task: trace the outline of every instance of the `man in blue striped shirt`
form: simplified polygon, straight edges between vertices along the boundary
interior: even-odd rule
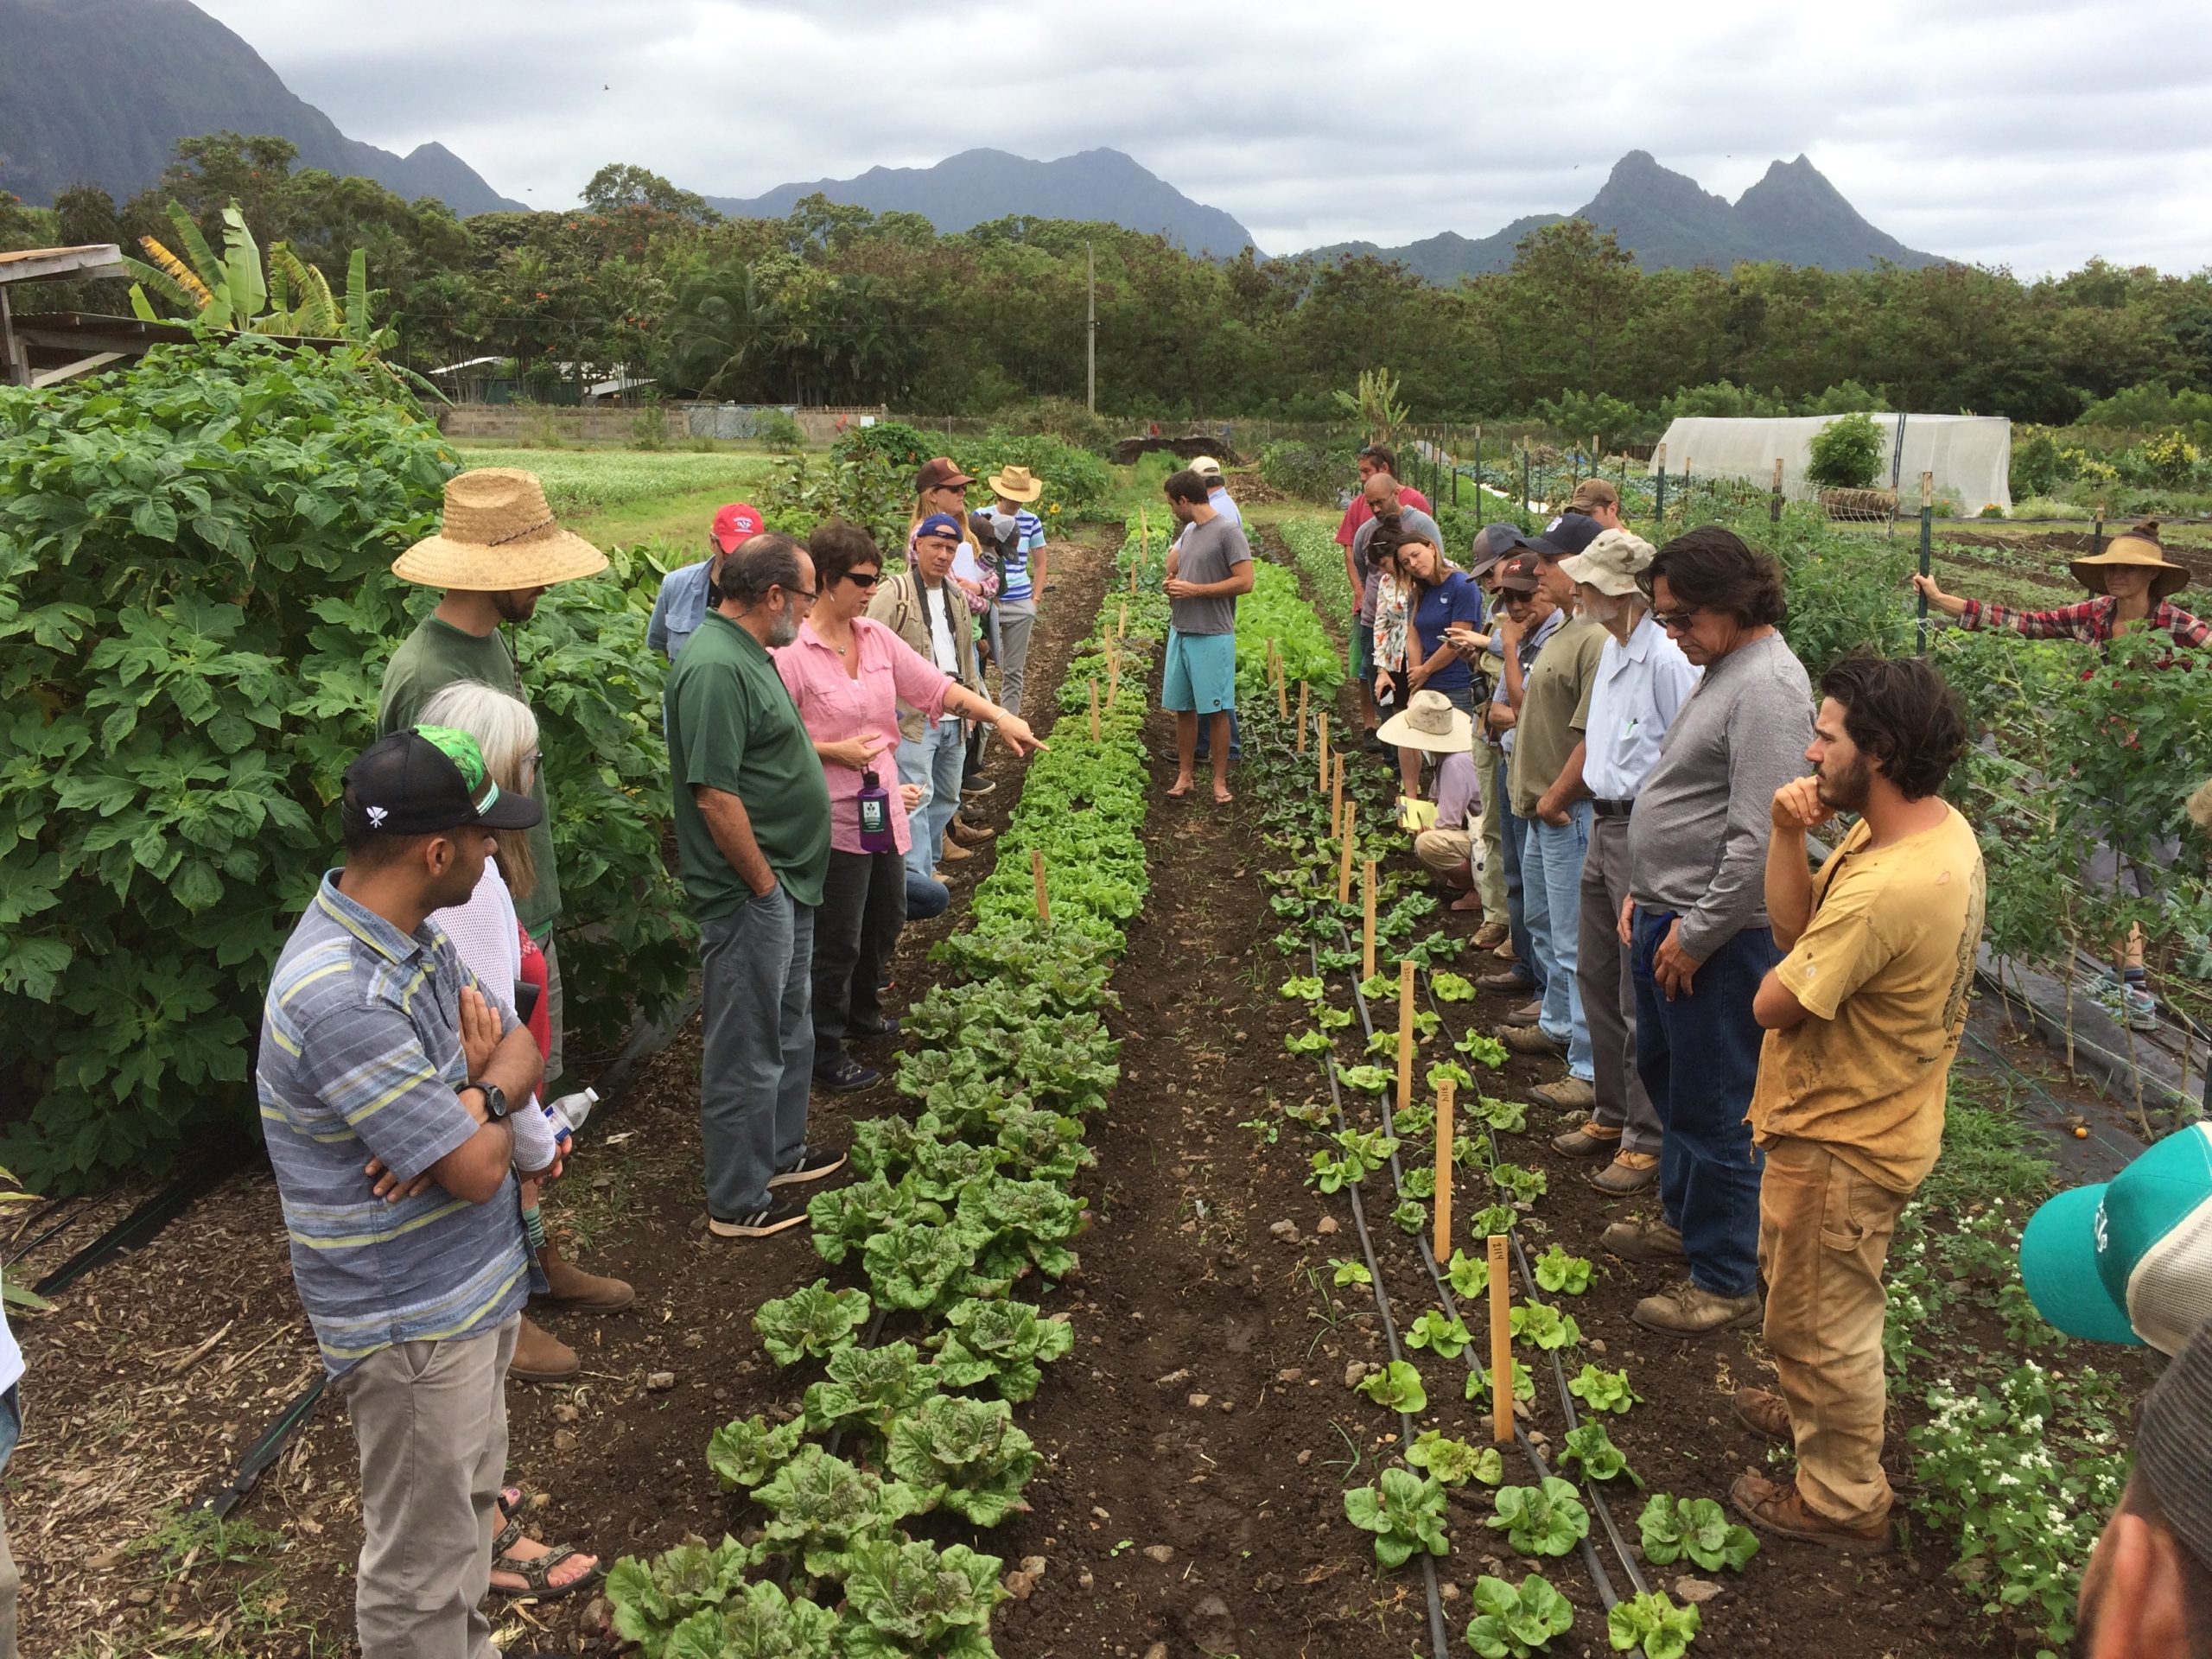
[[[1041,496],[1045,486],[1025,467],[1008,465],[985,480],[995,498],[988,516],[1001,555],[1001,583],[992,607],[994,645],[1001,674],[999,702],[1011,713],[1021,712],[1029,644],[1046,577],[1046,548],[1043,522],[1031,508]]]
[[[486,996],[429,914],[469,899],[494,846],[491,830],[529,829],[541,816],[534,800],[500,792],[468,735],[433,726],[394,732],[362,753],[344,774],[345,868],[327,875],[280,957],[266,1000],[257,1084],[265,1135],[286,1221],[294,1278],[328,1371],[349,1404],[361,1461],[364,1541],[356,1584],[357,1623],[363,1659],[435,1654],[493,1659],[484,1613],[507,1440],[503,1382],[532,1276],[515,1176],[558,1173],[550,1125],[531,1103],[543,1061],[512,1009]]]

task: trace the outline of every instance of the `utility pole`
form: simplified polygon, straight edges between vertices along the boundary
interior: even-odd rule
[[[1090,413],[1096,415],[1096,325],[1095,296],[1095,260],[1091,243],[1086,240],[1087,327],[1087,406]]]

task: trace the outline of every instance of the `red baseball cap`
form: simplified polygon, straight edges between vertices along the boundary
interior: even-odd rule
[[[725,553],[733,551],[745,541],[764,531],[765,522],[760,512],[749,504],[732,503],[721,508],[714,519],[711,533],[717,545]]]

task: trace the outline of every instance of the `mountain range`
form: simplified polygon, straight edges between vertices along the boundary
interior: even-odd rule
[[[818,192],[838,204],[857,206],[878,213],[898,211],[921,213],[944,235],[1010,215],[1098,221],[1166,237],[1195,253],[1230,259],[1253,241],[1249,232],[1228,213],[1195,201],[1121,151],[1102,147],[1042,162],[981,147],[961,152],[928,168],[874,168],[853,179],[785,184],[753,199],[706,196],[709,205],[731,217],[780,218],[789,214],[800,199]]]
[[[1701,188],[1693,179],[1662,167],[1648,152],[1635,150],[1620,159],[1595,197],[1571,214],[1523,216],[1488,237],[1474,239],[1450,232],[1392,249],[1358,241],[1313,250],[1320,257],[1365,254],[1400,262],[1429,282],[1447,285],[1461,276],[1506,270],[1512,264],[1516,245],[1532,232],[1570,218],[1585,219],[1599,230],[1611,230],[1646,270],[1710,264],[1724,269],[1738,260],[1766,261],[1834,270],[1866,267],[1884,259],[1910,268],[1944,263],[1941,257],[1912,250],[1866,221],[1806,156],[1775,163],[1733,204]]]
[[[296,97],[247,41],[188,0],[0,0],[0,188],[41,205],[73,183],[96,183],[120,200],[156,182],[179,139],[221,130],[281,136],[298,146],[300,165],[374,179],[408,200],[433,195],[459,214],[522,209],[439,143],[425,143],[404,156],[348,137],[321,111]],[[1043,162],[979,147],[922,168],[874,168],[855,178],[785,184],[753,198],[706,196],[709,205],[731,217],[785,217],[809,194],[877,212],[918,213],[947,235],[1010,215],[1110,223],[1166,238],[1194,253],[1227,259],[1254,245],[1250,232],[1229,213],[1193,200],[1121,151],[1101,147]],[[1866,221],[1805,156],[1775,164],[1732,204],[1637,149],[1621,158],[1598,194],[1571,215],[1614,232],[1646,270],[1756,260],[1842,270],[1887,260],[1912,267],[1942,261],[1907,247]],[[1570,214],[1526,216],[1484,238],[1449,231],[1396,248],[1356,241],[1310,251],[1325,258],[1368,254],[1401,262],[1433,283],[1509,269],[1518,240]]]
[[[458,214],[519,209],[441,143],[425,143],[404,156],[347,137],[320,111],[296,97],[247,41],[187,0],[0,0],[0,187],[41,206],[73,184],[96,183],[119,200],[156,182],[179,139],[221,130],[283,137],[299,147],[299,165],[373,179],[408,200],[435,195]]]

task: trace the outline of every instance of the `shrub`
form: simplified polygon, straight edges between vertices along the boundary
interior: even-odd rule
[[[2069,474],[2050,429],[2038,427],[2016,430],[2016,440],[2011,452],[2008,475],[2009,492],[2016,500],[2051,493]]]
[[[1058,515],[1078,516],[1103,503],[1111,486],[1111,475],[1106,462],[1086,449],[1074,447],[1055,437],[995,429],[979,439],[957,439],[952,452],[956,461],[981,481],[1008,465],[1026,466],[1045,486],[1044,493],[1031,509],[1048,520]],[[980,485],[976,495],[985,493]]]
[[[1837,489],[1862,489],[1871,487],[1878,476],[1885,449],[1883,433],[1868,414],[1846,414],[1828,422],[1811,441],[1808,478],[1817,486]]]
[[[1298,442],[1275,442],[1263,446],[1259,457],[1259,474],[1268,486],[1297,499],[1333,505],[1355,476],[1351,458],[1320,446]]]
[[[256,1122],[249,1065],[268,974],[293,922],[337,855],[339,774],[372,737],[382,663],[430,597],[388,576],[391,558],[432,526],[453,457],[416,410],[389,402],[351,352],[292,353],[250,334],[152,355],[130,371],[41,393],[0,389],[0,819],[10,827],[0,856],[0,1084],[20,1103],[0,1156],[36,1185],[66,1191],[130,1166],[158,1166],[216,1125]],[[659,849],[666,762],[655,715],[661,671],[642,641],[649,588],[630,594],[596,582],[548,594],[523,653],[556,807],[567,932],[592,938],[563,951],[572,1047],[586,1052],[620,1034],[633,988],[672,993],[687,964]]]
[[[1585,442],[1595,434],[1604,444],[1616,445],[1656,442],[1665,423],[1659,417],[1621,398],[1606,394],[1569,390],[1554,401],[1539,401],[1535,409],[1544,424],[1568,435],[1573,442]]]
[[[1803,415],[1842,415],[1867,411],[1885,412],[1891,407],[1881,392],[1867,389],[1853,379],[1847,379],[1804,400],[1798,412]]]
[[[1111,456],[1123,426],[1090,411],[1085,405],[1072,399],[1043,396],[1002,406],[993,417],[995,427],[1011,431],[1042,434],[1105,459]]]
[[[779,453],[795,453],[804,447],[804,434],[796,419],[783,410],[772,408],[760,410],[753,418],[753,440],[768,449]]]

